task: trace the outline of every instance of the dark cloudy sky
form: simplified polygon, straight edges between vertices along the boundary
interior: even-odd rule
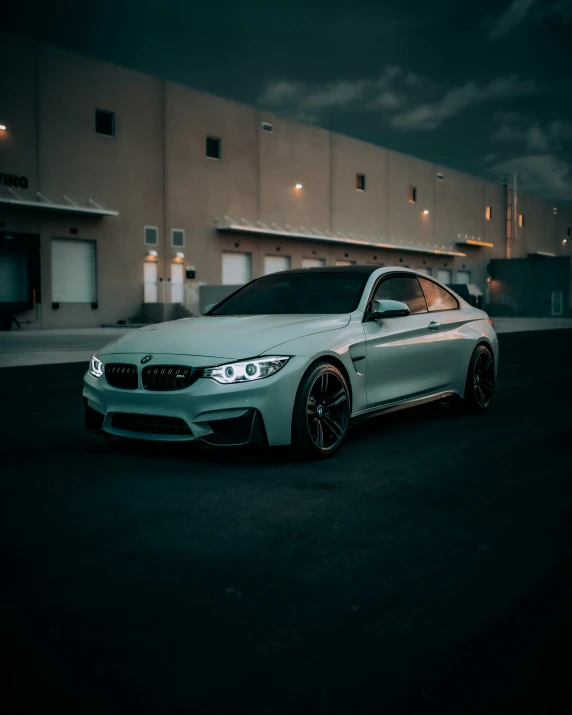
[[[572,201],[572,0],[411,0],[344,2],[315,2],[311,0],[221,0],[201,3],[190,0],[99,0],[93,3],[69,0],[3,2],[3,23],[15,30],[101,58],[158,75],[464,171],[493,179],[503,172],[519,171],[521,188],[546,197]]]

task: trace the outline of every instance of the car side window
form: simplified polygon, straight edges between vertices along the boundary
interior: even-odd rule
[[[421,285],[427,304],[429,312],[458,309],[459,305],[457,299],[446,290],[435,283],[419,276],[419,281]]]
[[[395,276],[382,281],[378,287],[374,297],[375,300],[395,300],[405,303],[409,308],[411,314],[427,313],[427,306],[424,295],[416,276]]]

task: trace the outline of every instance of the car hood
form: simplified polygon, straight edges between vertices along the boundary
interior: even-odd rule
[[[350,314],[336,315],[266,315],[244,316],[200,316],[147,326],[129,333],[98,351],[101,356],[132,353],[175,354],[235,359],[254,357],[274,347],[295,339],[322,332],[341,329],[350,322]]]

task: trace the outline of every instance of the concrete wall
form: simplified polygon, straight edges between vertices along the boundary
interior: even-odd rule
[[[158,275],[167,300],[173,255],[182,249],[187,264],[196,266],[196,277],[186,285],[197,313],[201,285],[221,284],[223,250],[251,253],[253,278],[263,274],[265,255],[290,256],[292,268],[300,267],[304,257],[324,258],[329,266],[337,260],[412,267],[451,268],[455,282],[457,270],[471,270],[471,280],[484,291],[489,260],[506,256],[504,189],[499,185],[373,145],[290,120],[170,82],[20,38],[0,36],[0,94],[9,131],[0,136],[0,171],[29,176],[29,189],[20,191],[22,197],[35,199],[38,190],[57,203],[66,195],[85,206],[90,198],[119,213],[119,217],[98,219],[0,208],[4,230],[36,233],[41,236],[42,292],[40,327],[88,326],[125,320],[140,313],[143,291],[144,225],[159,228]],[[51,237],[89,239],[97,242],[98,306],[62,304],[57,312],[51,309]],[[552,203],[519,194],[518,210],[526,220],[513,244],[513,257],[540,250],[571,256],[572,237],[563,244],[568,226],[572,226],[572,207],[561,207],[555,216]],[[226,235],[216,231],[215,220],[225,218],[294,227],[442,250],[452,248],[467,254],[460,258],[245,234]],[[94,133],[94,108],[116,112],[116,136],[112,139]],[[205,156],[206,136],[221,138],[223,152],[219,161]],[[493,243],[493,248],[457,246],[467,236]],[[171,246],[171,229],[185,230],[185,246],[181,249]],[[366,191],[356,188],[356,173],[366,175]],[[417,202],[409,202],[409,187],[417,188]],[[273,124],[273,132],[262,131],[262,120]],[[485,219],[485,206],[492,206],[492,220]]]

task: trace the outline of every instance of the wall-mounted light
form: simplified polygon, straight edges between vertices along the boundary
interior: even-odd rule
[[[177,252],[173,260],[174,263],[184,263],[184,253],[182,252]]]
[[[302,184],[299,183],[295,185],[295,189],[299,190],[302,189]]]
[[[0,124],[0,131],[7,131],[7,129],[6,125],[2,124]]]
[[[425,209],[423,212],[424,215],[429,215],[429,210]]]
[[[563,244],[566,244],[567,243],[567,239],[563,239]]]
[[[488,276],[487,279],[486,278],[488,284],[490,284],[492,280],[490,276]]]
[[[145,257],[145,261],[152,262],[157,262],[158,260],[158,252],[155,250],[149,250],[146,255]]]

